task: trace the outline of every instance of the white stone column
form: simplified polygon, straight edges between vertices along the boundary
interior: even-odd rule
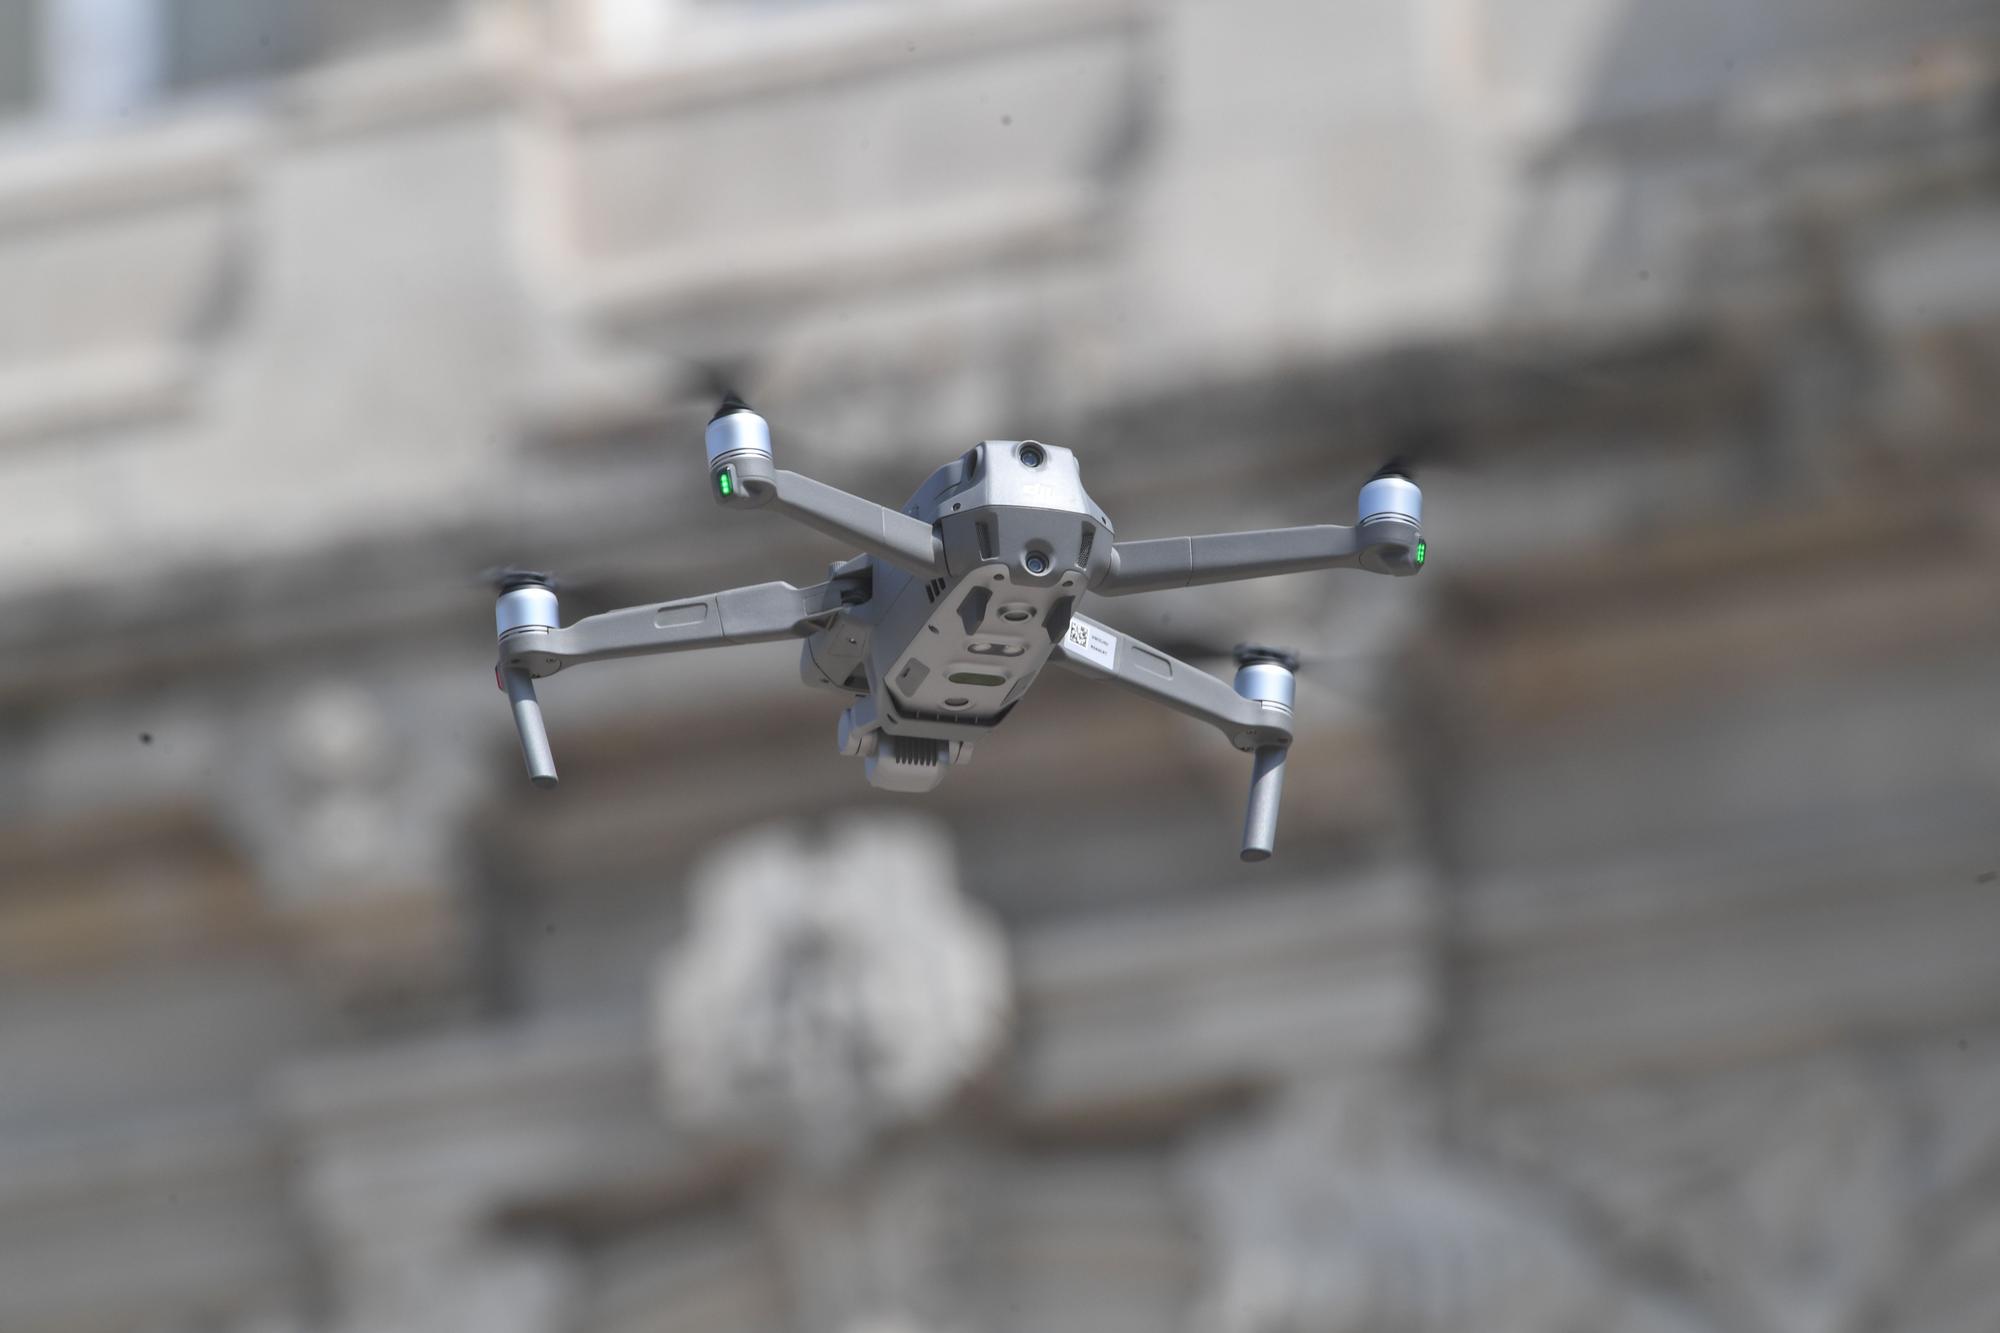
[[[104,121],[147,108],[157,96],[164,63],[163,17],[160,0],[43,0],[43,41],[47,109],[60,120]]]

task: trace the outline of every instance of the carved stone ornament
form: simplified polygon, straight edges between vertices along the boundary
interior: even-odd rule
[[[850,1160],[883,1131],[931,1118],[994,1055],[1007,1029],[1010,987],[1003,936],[988,915],[960,894],[949,837],[928,821],[874,818],[839,821],[819,840],[794,827],[762,828],[717,851],[692,877],[689,930],[656,971],[654,1016],[664,1095],[671,1113],[690,1126],[765,1140],[810,1162],[831,1166]]]

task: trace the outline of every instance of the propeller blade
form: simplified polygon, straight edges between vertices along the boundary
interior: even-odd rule
[[[509,564],[487,567],[474,576],[473,583],[483,586],[489,586],[497,592],[504,592],[517,587],[531,585],[555,588],[557,583],[555,575],[550,571],[518,565]]]
[[[1247,655],[1254,660],[1279,660],[1290,667],[1299,681],[1350,700],[1365,692],[1367,674],[1375,667],[1376,655],[1360,652],[1331,652],[1270,648],[1262,645],[1238,643],[1229,646],[1218,640],[1181,638],[1154,642],[1156,647],[1174,657],[1227,678]]]
[[[483,569],[470,580],[474,585],[491,589],[496,595],[517,587],[533,585],[547,588],[555,593],[566,619],[571,620],[613,609],[624,602],[618,590],[618,581],[607,576],[581,578],[557,574],[547,569],[515,564],[504,564]]]
[[[1424,475],[1440,467],[1456,469],[1465,466],[1463,443],[1457,431],[1440,420],[1427,414],[1413,415],[1391,429],[1388,438],[1389,452],[1369,478],[1397,477],[1419,482]]]
[[[667,352],[668,357],[680,367],[680,386],[683,391],[691,390],[706,399],[718,403],[717,414],[747,406],[764,375],[757,373],[755,360],[747,355],[711,358],[700,358]]]

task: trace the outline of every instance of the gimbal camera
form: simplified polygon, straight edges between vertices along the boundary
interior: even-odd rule
[[[1116,542],[1109,519],[1085,492],[1072,451],[1035,441],[986,441],[935,471],[899,512],[775,466],[767,422],[731,394],[706,427],[710,494],[725,508],[772,509],[864,552],[831,568],[828,581],[806,588],[773,582],[593,615],[562,627],[553,579],[518,569],[502,575],[496,609],[499,684],[509,696],[530,777],[540,787],[558,780],[533,681],[593,660],[794,638],[802,639],[801,668],[805,682],[851,698],[836,727],[838,749],[862,760],[871,785],[905,793],[931,790],[1010,714],[1048,662],[1115,684],[1214,726],[1254,760],[1241,855],[1248,862],[1270,857],[1292,727],[1297,657],[1278,649],[1239,645],[1233,685],[1078,613],[1084,595],[1115,596],[1335,567],[1408,577],[1426,563],[1420,492],[1404,465],[1389,463],[1361,488],[1356,523]]]

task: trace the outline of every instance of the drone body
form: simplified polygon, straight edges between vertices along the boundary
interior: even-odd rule
[[[899,513],[774,466],[768,425],[732,397],[708,424],[707,445],[712,495],[727,508],[771,508],[862,548],[865,553],[832,568],[829,581],[806,589],[772,582],[682,601],[645,604],[559,626],[557,597],[548,577],[518,572],[504,577],[496,610],[500,683],[510,696],[530,773],[537,785],[553,786],[556,777],[533,680],[594,659],[801,637],[805,682],[851,698],[836,730],[840,751],[863,759],[871,785],[898,791],[929,791],[1008,715],[1049,662],[1107,680],[1218,727],[1236,747],[1256,755],[1242,856],[1259,861],[1271,853],[1285,756],[1291,742],[1295,657],[1277,650],[1241,648],[1233,685],[1076,613],[1081,599],[1339,566],[1404,576],[1422,568],[1421,494],[1409,477],[1386,468],[1362,488],[1356,527],[1320,526],[1118,543],[1106,514],[1087,496],[1072,452],[1035,441],[987,441],[935,471]]]

